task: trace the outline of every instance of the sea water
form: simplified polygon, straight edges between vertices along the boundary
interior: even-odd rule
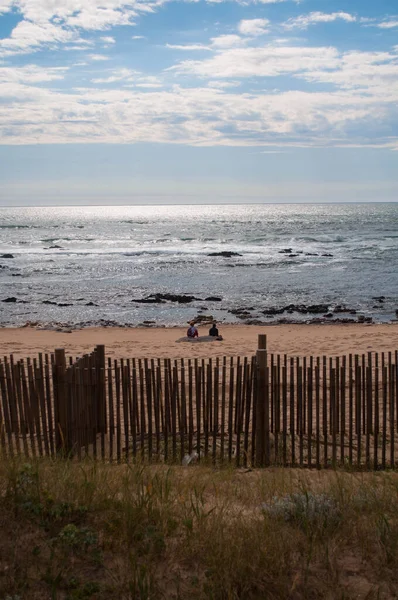
[[[333,312],[341,304],[361,315],[383,322],[394,320],[398,302],[398,203],[357,204],[245,205],[82,207],[0,208],[0,256],[11,254],[14,258],[0,258],[0,325],[22,325],[28,321],[86,326],[111,322],[133,326],[149,320],[161,325],[183,325],[198,314],[210,314],[219,321],[243,322],[229,310],[247,309],[250,317],[270,324],[282,318],[289,321],[305,321],[315,316],[292,311],[279,315],[265,315],[262,311],[292,305],[327,304],[333,319],[342,316]],[[142,304],[135,301],[157,293],[166,293],[191,295],[199,299],[185,304],[167,301],[157,304]],[[237,253],[229,257],[209,255],[221,252]],[[220,297],[221,301],[205,301],[210,296]]]

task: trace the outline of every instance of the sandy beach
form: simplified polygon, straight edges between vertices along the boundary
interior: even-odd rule
[[[398,323],[388,324],[364,325],[280,325],[263,327],[235,325],[219,327],[225,340],[219,342],[187,343],[175,341],[185,335],[186,328],[92,328],[74,331],[71,333],[37,330],[33,328],[8,328],[0,329],[0,356],[13,354],[17,357],[30,356],[34,357],[38,352],[51,352],[56,348],[63,347],[69,355],[78,356],[92,349],[96,344],[105,344],[107,356],[117,357],[184,358],[228,356],[249,356],[256,352],[258,334],[267,334],[268,351],[293,355],[318,355],[333,356],[351,353],[381,352],[395,351],[398,347]],[[199,335],[207,335],[207,328],[199,328]]]

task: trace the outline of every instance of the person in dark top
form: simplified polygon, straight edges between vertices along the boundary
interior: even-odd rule
[[[209,336],[215,337],[219,337],[219,332],[217,327],[216,326],[216,321],[213,321],[212,326],[209,331]]]

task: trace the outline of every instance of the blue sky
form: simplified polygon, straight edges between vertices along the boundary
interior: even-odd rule
[[[0,205],[41,204],[102,204],[333,201],[398,201],[398,5],[396,0],[220,0],[214,1],[136,0],[0,0]]]

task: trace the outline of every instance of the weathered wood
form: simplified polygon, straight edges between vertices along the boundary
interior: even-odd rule
[[[313,424],[313,358],[311,355],[310,360],[310,364],[307,368],[307,395],[308,411],[307,415],[308,425],[308,467],[312,469],[312,446]]]
[[[226,357],[223,357],[222,370],[221,406],[221,431],[220,454],[220,459],[222,463],[224,459],[224,444],[225,428],[226,406],[226,375],[227,371],[226,362]],[[256,427],[253,425],[253,429]]]
[[[296,458],[295,449],[295,384],[295,377],[294,360],[292,357],[290,360],[290,380],[289,393],[290,415],[290,424],[291,446],[291,465],[294,466]]]
[[[115,378],[115,392],[116,414],[116,450],[117,462],[120,463],[121,461],[121,369],[119,361],[116,359],[114,360]]]
[[[282,368],[282,458],[283,466],[287,466],[287,432],[288,428],[287,419],[287,357],[288,356],[284,355],[284,364]]]
[[[390,467],[393,469],[395,465],[394,447],[395,443],[395,429],[394,425],[395,415],[394,388],[395,390],[394,381],[394,371],[392,363],[392,354],[390,351],[388,354],[388,378],[389,382],[388,389],[388,410],[390,418],[389,422],[390,426]]]
[[[230,359],[229,380],[229,386],[228,419],[228,459],[230,463],[232,460],[233,436],[233,409],[234,387],[234,363],[233,358]]]
[[[269,427],[268,385],[267,384],[267,340],[266,335],[258,335],[258,348],[256,356],[256,423],[255,436],[256,458],[256,465],[260,467],[266,465],[266,454],[269,460],[269,448],[267,454],[267,437],[269,447],[269,431],[267,432],[267,427]],[[231,379],[230,381],[230,403],[231,401]]]
[[[188,444],[188,452],[190,456],[193,451],[194,424],[193,401],[193,390],[194,392],[193,383],[193,368],[191,358],[188,361],[188,397],[189,421]]]
[[[184,359],[181,359],[181,371],[180,394],[181,412],[180,435],[180,458],[181,463],[185,455],[185,437],[187,425],[186,408],[187,408],[186,395],[186,387],[185,366]]]
[[[374,378],[375,386],[374,390],[375,394],[374,399],[375,403],[374,412],[375,417],[374,418],[374,470],[378,470],[378,453],[379,431],[379,356],[377,353],[375,356],[375,369]]]
[[[65,349],[55,349],[54,358],[54,410],[56,433],[56,448],[57,452],[63,451],[68,452],[66,437],[65,436],[67,429],[67,404],[65,373],[66,375],[66,364]]]
[[[115,424],[114,411],[113,388],[113,382],[112,361],[109,356],[108,361],[107,377],[108,391],[108,410],[109,418],[108,416],[109,430],[109,461],[112,462],[113,460],[114,446],[114,432]]]
[[[214,407],[213,418],[213,435],[212,454],[212,458],[213,464],[216,464],[217,452],[217,438],[219,426],[219,363],[219,359],[217,358],[214,370],[213,383],[214,384],[213,391],[213,403]]]
[[[303,414],[303,375],[302,377],[303,368],[300,363],[300,360],[297,356],[296,363],[296,370],[297,392],[297,402],[298,424],[299,446],[299,463],[302,468],[304,464],[304,437]]]

